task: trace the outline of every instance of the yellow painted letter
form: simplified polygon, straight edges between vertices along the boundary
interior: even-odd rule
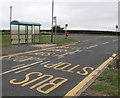
[[[48,64],[44,65],[44,67],[49,68],[51,68],[62,63],[63,62],[60,62],[56,64]]]
[[[47,94],[51,92],[53,90],[58,87],[62,84],[68,80],[68,79],[60,77],[54,79],[50,81],[48,82],[50,83],[46,83],[38,87],[36,90],[42,93]],[[50,88],[49,88],[46,90],[41,90],[43,89],[47,86],[50,86]],[[59,80],[61,81],[57,83],[54,82],[58,80]],[[51,86],[52,86],[53,87],[51,87]]]
[[[52,68],[55,68],[53,69],[61,70],[71,65],[70,63],[62,63],[58,65]],[[62,66],[62,67],[61,68],[61,66]]]
[[[21,84],[29,81],[30,78],[28,77],[33,74],[38,74],[38,76],[42,75],[42,73],[38,72],[34,72],[30,73],[26,74],[25,78],[26,76],[25,80],[24,80],[20,82],[14,82],[18,79],[14,79],[10,80],[10,83],[13,84]]]
[[[95,68],[89,67],[84,67],[83,69],[84,73],[82,73],[79,71],[77,71],[77,74],[83,75],[87,75],[88,73],[87,69],[95,70],[93,69]]]

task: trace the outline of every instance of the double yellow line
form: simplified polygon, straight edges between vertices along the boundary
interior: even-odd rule
[[[84,79],[77,85],[64,96],[64,98],[66,98],[68,96],[78,96],[76,94],[82,90],[85,85],[89,82],[101,71],[117,56],[117,54],[113,54],[112,57],[110,57],[104,62],[95,70]]]

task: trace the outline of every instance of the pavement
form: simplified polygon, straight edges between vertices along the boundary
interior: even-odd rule
[[[19,45],[14,45],[9,48],[3,48],[2,51],[2,56],[13,54],[21,52],[29,51],[34,50],[46,48],[51,47],[58,46],[55,44],[37,44],[33,45],[29,45],[27,46],[28,45],[24,45],[18,46]]]
[[[29,51],[26,51],[18,53],[7,55],[0,57],[2,61],[2,73],[0,73],[0,76],[2,76],[2,96],[62,96],[60,97],[69,96],[76,96],[76,95],[89,81],[93,79],[93,77],[107,65],[118,53],[118,38],[113,36],[87,36],[73,35],[68,36],[70,37],[79,40],[79,42],[77,43],[73,43],[69,45],[62,46],[58,46],[46,48]]]

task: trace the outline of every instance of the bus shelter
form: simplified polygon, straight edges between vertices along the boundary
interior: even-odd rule
[[[35,23],[25,22],[19,21],[13,20],[15,21],[11,21],[10,26],[10,33],[11,45],[16,45],[27,44],[25,45],[34,44],[39,44],[40,42],[40,30],[41,24],[39,23]]]

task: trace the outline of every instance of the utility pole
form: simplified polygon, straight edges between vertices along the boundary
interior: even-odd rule
[[[10,24],[12,20],[12,6],[10,6]]]
[[[10,6],[10,45],[12,43],[12,39],[11,32],[11,27],[12,15],[12,6]]]
[[[53,44],[53,22],[54,10],[54,0],[52,0],[52,23],[51,36],[51,41]]]
[[[55,23],[54,28],[55,30],[54,35],[54,39],[53,37],[54,41],[55,44],[55,40],[57,32],[57,17],[56,16],[54,17],[53,18],[54,21],[52,22]]]

